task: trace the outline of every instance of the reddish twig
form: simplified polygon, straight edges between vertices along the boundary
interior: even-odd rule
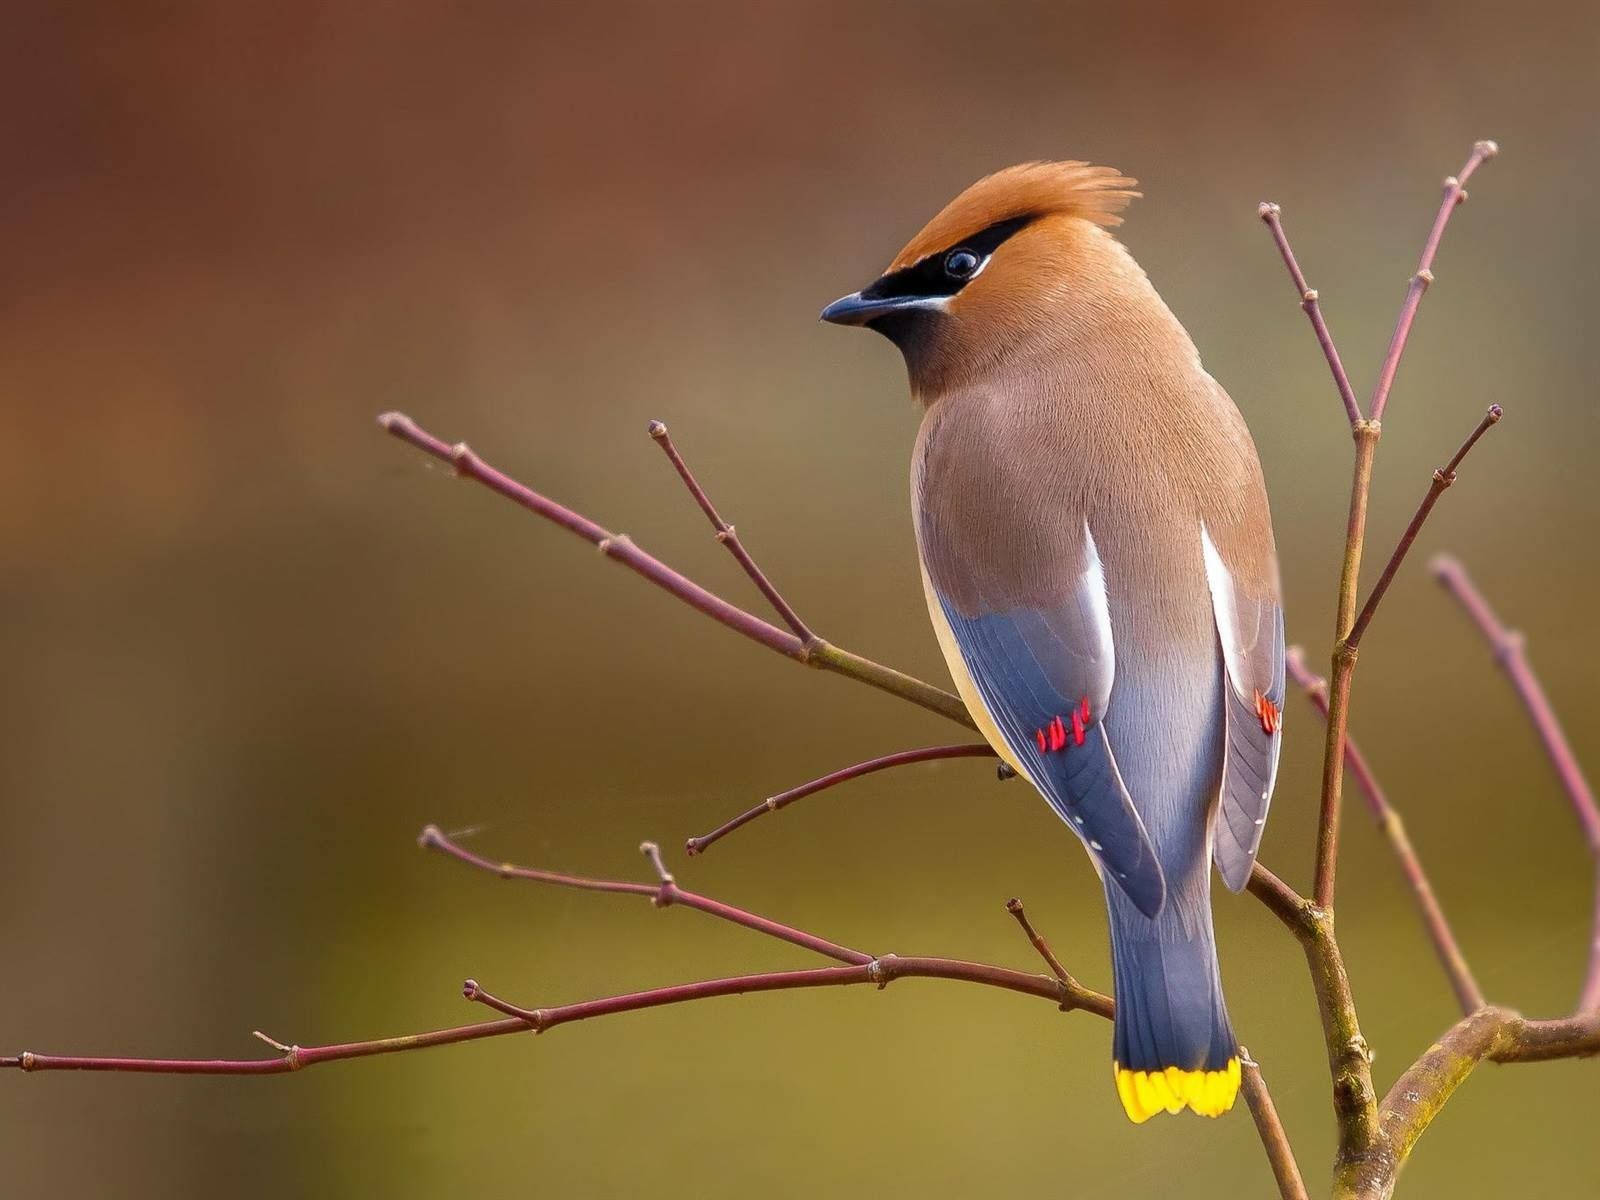
[[[0,1069],[19,1069],[25,1072],[42,1071],[82,1071],[153,1074],[250,1076],[288,1073],[327,1062],[424,1049],[526,1031],[529,1027],[520,1019],[481,1023],[410,1035],[348,1043],[305,1047],[268,1040],[283,1052],[269,1059],[174,1059],[53,1055],[25,1051],[18,1055],[0,1057]]]
[[[1483,417],[1444,467],[1435,470],[1428,490],[1400,539],[1345,639],[1345,646],[1352,650],[1358,646],[1380,603],[1435,505],[1447,489],[1454,483],[1461,463],[1482,436],[1503,418],[1501,405],[1490,405]]]
[[[1257,1063],[1246,1048],[1239,1047],[1242,1088],[1283,1200],[1308,1200],[1308,1194],[1290,1144]]]
[[[1581,826],[1590,854],[1597,860],[1590,953],[1577,1011],[1581,1013],[1600,1012],[1600,808],[1539,680],[1527,660],[1522,634],[1507,629],[1470,579],[1460,561],[1441,555],[1432,562],[1433,574],[1462,607],[1493,650],[1496,661],[1507,674],[1524,705]]]
[[[688,838],[686,842],[686,851],[691,857],[699,854],[729,834],[769,812],[775,812],[798,800],[851,780],[893,767],[934,760],[969,757],[994,757],[994,750],[985,743],[929,747],[899,752],[874,758],[833,772],[773,796],[732,818],[707,834]]]
[[[931,957],[905,957],[888,954],[861,964],[756,973],[661,987],[571,1004],[537,1009],[522,1008],[490,995],[471,979],[462,988],[468,1000],[485,1004],[524,1023],[526,1028],[539,1032],[571,1022],[718,997],[770,991],[871,984],[881,989],[899,978],[936,978],[969,982],[1057,1001],[1064,1010],[1084,1009],[1109,1018],[1111,1014],[1107,997],[1105,1012],[1078,1003],[1059,980],[981,963]]]
[[[603,890],[648,894],[659,908],[679,904],[861,968],[894,970],[901,975],[962,979],[1056,998],[1065,1009],[1081,1009],[1109,1017],[1111,1010],[1111,999],[1080,985],[1070,978],[1053,980],[991,965],[943,958],[897,958],[893,955],[875,956],[837,945],[825,939],[737,907],[683,889],[664,864],[658,845],[648,841],[639,847],[657,876],[657,885],[616,886],[623,881],[589,880],[491,862],[465,851],[440,834],[426,844],[442,850],[467,865],[504,877],[568,886],[608,885]],[[839,975],[838,982],[856,982],[855,977]],[[902,966],[882,968],[890,959]],[[744,990],[768,990],[758,984]],[[712,981],[732,988],[732,981]],[[740,980],[758,979],[762,976],[740,976]],[[790,986],[815,986],[801,982]],[[1038,985],[1049,985],[1043,992]],[[715,991],[706,994],[728,994]]]
[[[1401,817],[1391,805],[1354,738],[1345,739],[1346,763],[1366,800],[1376,824],[1389,843],[1419,910],[1425,929],[1463,1012],[1467,1014],[1485,1005],[1485,998],[1457,941],[1416,852],[1410,842]],[[1290,676],[1302,687],[1314,708],[1326,719],[1328,705],[1327,682],[1308,669],[1298,646],[1289,649],[1287,659]]]
[[[1076,982],[1060,963],[1044,937],[1035,928],[1026,914],[1020,898],[1012,898],[1006,902],[1006,910],[1014,917],[1031,944],[1058,980],[1071,985]]]
[[[682,888],[665,865],[658,846],[652,842],[642,843],[640,848],[659,880],[653,885],[571,876],[491,861],[467,851],[438,831],[437,826],[428,826],[419,844],[441,851],[467,865],[498,876],[560,886],[646,895],[659,907],[682,905],[861,968],[894,956],[875,956],[839,945],[818,936]],[[1020,981],[1043,979],[1007,969],[960,960],[903,958],[897,961],[921,965],[900,973],[963,979],[1042,994]],[[1110,1015],[1110,999],[1080,985],[1067,976],[1053,995],[1066,1007]],[[936,969],[926,964],[944,964]]]
[[[899,978],[943,979],[974,983],[1047,999],[1065,1011],[1080,1010],[1110,1019],[1111,999],[1085,989],[1073,989],[1053,978],[986,964],[952,959],[887,955],[851,965],[763,973],[671,986],[542,1009],[525,1009],[497,999],[469,979],[462,989],[467,998],[507,1014],[506,1019],[393,1038],[310,1047],[287,1046],[287,1052],[268,1059],[171,1059],[52,1055],[27,1051],[0,1059],[0,1068],[27,1071],[90,1071],[155,1074],[260,1075],[281,1074],[332,1061],[407,1051],[529,1031],[537,1032],[570,1022],[707,998],[754,992],[869,983],[882,987]]]
[[[1110,1017],[1110,998],[1086,988],[1070,977],[1051,979],[984,963],[963,962],[957,958],[916,958],[863,954],[740,908],[682,889],[661,860],[661,850],[651,841],[639,846],[655,871],[658,885],[611,886],[610,891],[646,891],[662,906],[679,904],[811,950],[872,971],[872,982],[884,982],[900,976],[946,979],[961,979],[1054,999],[1064,1007]],[[503,866],[463,851],[441,835],[432,844],[464,863],[495,875],[570,886],[571,877],[520,867]],[[706,987],[726,987],[727,991],[713,990],[706,995],[725,995],[736,989],[733,982],[747,982],[764,976],[741,976],[709,982]],[[857,982],[856,976],[841,974],[826,977],[839,982]],[[763,990],[759,983],[745,990]],[[585,885],[603,880],[582,880]],[[815,986],[801,982],[794,987]]]
[[[974,723],[959,698],[936,687],[814,637],[806,641],[726,601],[636,546],[627,536],[612,533],[590,519],[526,486],[486,463],[463,443],[448,444],[425,430],[404,414],[389,412],[379,417],[379,424],[393,436],[453,466],[457,472],[595,545],[603,554],[618,561],[652,583],[730,629],[786,657],[866,683],[972,728]]]
[[[1318,292],[1310,286],[1294,254],[1281,221],[1281,208],[1277,203],[1263,202],[1258,209],[1258,214],[1270,230],[1301,301],[1301,307],[1307,316],[1330,369],[1351,426],[1359,425],[1362,417],[1357,399],[1331,334],[1321,312]]]
[[[1366,419],[1360,418],[1331,337],[1315,306],[1316,292],[1308,288],[1284,233],[1276,206],[1264,204],[1259,212],[1271,231],[1297,288],[1306,296],[1307,312],[1334,373],[1350,421],[1355,451],[1330,674],[1329,713],[1324,751],[1313,895],[1319,907],[1331,909],[1334,902],[1348,710],[1356,652],[1350,637],[1357,620],[1356,606],[1375,451],[1381,432],[1381,420],[1423,291],[1432,280],[1432,267],[1449,216],[1466,197],[1463,184],[1498,147],[1491,141],[1479,141],[1459,175],[1447,178],[1444,197],[1427,237],[1382,364]]]
[[[664,423],[658,420],[649,422],[648,432],[662,449],[714,529],[717,540],[726,547],[771,605],[802,643],[811,641],[814,635],[752,557],[740,540],[734,526],[723,519],[676,448]]]
[[[1112,999],[1072,981],[982,963],[938,957],[874,956],[851,950],[828,940],[679,887],[653,842],[640,847],[657,874],[657,884],[583,877],[494,862],[469,852],[429,825],[418,842],[426,848],[438,850],[467,865],[500,877],[595,891],[645,896],[662,907],[678,903],[843,962],[844,966],[762,973],[671,986],[542,1009],[525,1009],[497,999],[470,979],[463,987],[464,996],[506,1014],[506,1019],[399,1037],[312,1047],[291,1045],[257,1034],[280,1053],[269,1059],[177,1059],[48,1055],[29,1051],[0,1058],[0,1069],[109,1071],[129,1073],[255,1075],[284,1073],[325,1062],[419,1049],[548,1028],[573,1021],[701,999],[740,993],[870,983],[882,988],[897,978],[928,978],[968,982],[1048,999],[1064,1011],[1083,1011],[1110,1019]]]
[[[595,545],[603,554],[618,561],[662,589],[738,633],[790,658],[802,658],[805,650],[799,638],[722,599],[636,546],[627,536],[612,533],[586,517],[537,492],[486,463],[464,443],[449,444],[422,429],[406,415],[392,411],[379,416],[379,424],[392,435],[441,460],[452,464],[458,474],[482,485]]]
[[[1357,602],[1374,459],[1388,396],[1450,214],[1465,197],[1463,182],[1497,149],[1491,141],[1478,142],[1459,176],[1447,179],[1444,198],[1427,237],[1380,371],[1366,419],[1357,410],[1330,333],[1289,245],[1275,206],[1265,205],[1259,212],[1271,231],[1333,372],[1350,422],[1355,449],[1336,612],[1335,637],[1329,677],[1327,720],[1320,791],[1313,893],[1315,910],[1302,938],[1316,983],[1334,1088],[1334,1100],[1339,1129],[1338,1170],[1363,1158],[1382,1138],[1370,1066],[1338,944],[1332,933],[1350,698],[1359,639]],[[1273,894],[1252,879],[1252,891],[1271,899]],[[1293,905],[1281,904],[1282,915],[1293,913]],[[1410,547],[1406,539],[1398,556]],[[1389,585],[1385,578],[1377,595]]]
[[[1392,385],[1423,295],[1434,280],[1432,268],[1446,226],[1455,208],[1468,199],[1464,185],[1480,165],[1498,153],[1498,146],[1493,140],[1482,140],[1475,144],[1471,154],[1458,175],[1446,178],[1441,203],[1419,259],[1417,269],[1409,284],[1389,347],[1380,369],[1369,407],[1369,419],[1375,422],[1382,420]]]
[[[468,851],[431,824],[419,836],[419,845],[443,853],[467,865],[506,879],[516,879],[578,889],[647,896],[656,907],[675,905],[693,909],[847,963],[858,964],[871,961],[872,956],[679,887],[661,863],[659,849],[651,842],[642,843],[641,850],[656,869],[661,882],[653,885],[629,881],[595,879],[494,862]]]
[[[1336,613],[1336,631],[1330,671],[1329,714],[1324,747],[1316,846],[1313,895],[1320,908],[1332,909],[1335,893],[1343,782],[1344,748],[1356,652],[1345,643],[1354,621],[1372,472],[1380,426],[1364,419],[1351,428],[1355,446],[1349,506]]]

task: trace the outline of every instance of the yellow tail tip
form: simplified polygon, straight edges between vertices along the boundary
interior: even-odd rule
[[[1187,1107],[1202,1116],[1217,1117],[1233,1108],[1240,1086],[1241,1073],[1239,1059],[1233,1056],[1224,1068],[1217,1070],[1187,1070],[1173,1066],[1157,1071],[1129,1070],[1114,1061],[1113,1066],[1118,1095],[1129,1118],[1135,1123],[1143,1123],[1160,1112],[1176,1113]]]

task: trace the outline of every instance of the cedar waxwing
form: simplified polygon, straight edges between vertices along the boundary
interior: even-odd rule
[[[1121,1103],[1134,1122],[1186,1107],[1212,1117],[1231,1109],[1240,1083],[1239,1054],[1222,995],[1210,908],[1210,860],[1233,891],[1246,885],[1260,843],[1280,751],[1286,655],[1274,543],[1260,462],[1239,411],[1203,367],[1192,341],[1124,247],[1108,231],[1133,196],[1133,181],[1108,168],[1067,162],[1016,165],[973,184],[936,216],[871,285],[826,307],[823,320],[878,330],[903,351],[913,394],[924,410],[911,467],[912,507],[929,612],[958,691],[998,756],[1032,783],[1085,845],[1105,888],[1116,994],[1113,1073]]]

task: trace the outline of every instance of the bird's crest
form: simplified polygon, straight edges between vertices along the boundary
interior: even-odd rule
[[[1136,181],[1111,168],[1075,161],[1031,162],[1009,167],[979,180],[960,194],[917,234],[891,264],[890,271],[904,268],[931,254],[951,247],[973,234],[1012,218],[1061,214],[1075,216],[1106,227],[1121,224],[1120,211],[1141,194],[1133,189]]]

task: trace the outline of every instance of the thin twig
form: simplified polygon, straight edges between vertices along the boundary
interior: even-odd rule
[[[467,865],[505,879],[514,879],[586,890],[629,894],[647,897],[657,908],[675,905],[696,910],[843,962],[857,964],[871,961],[873,956],[679,887],[662,865],[657,868],[665,877],[656,885],[620,880],[597,879],[568,875],[491,861],[466,849],[430,824],[419,838],[419,845],[445,854]],[[651,863],[661,864],[657,849]],[[644,845],[656,850],[652,842]]]
[[[1310,286],[1291,247],[1281,220],[1281,208],[1277,203],[1263,202],[1258,209],[1258,214],[1270,230],[1301,301],[1301,307],[1307,316],[1330,369],[1351,426],[1355,426],[1363,419],[1358,402],[1334,341],[1321,311],[1318,291]]]
[[[379,417],[379,424],[393,436],[453,466],[458,474],[482,485],[595,545],[601,553],[619,562],[662,589],[730,629],[786,657],[866,683],[974,729],[974,722],[958,697],[915,678],[814,637],[806,641],[721,598],[635,545],[626,535],[614,534],[586,517],[493,468],[463,443],[449,444],[423,429],[406,415],[391,411]]]
[[[1463,185],[1481,163],[1499,151],[1494,141],[1479,141],[1459,175],[1446,179],[1444,197],[1427,237],[1378,376],[1367,418],[1352,423],[1355,451],[1345,545],[1341,571],[1329,689],[1329,715],[1324,753],[1314,893],[1318,906],[1330,909],[1334,902],[1344,762],[1343,753],[1356,648],[1349,639],[1357,617],[1356,604],[1374,457],[1387,400],[1424,290],[1433,279],[1432,266],[1451,212],[1467,197]]]
[[[467,998],[509,1014],[506,1019],[407,1036],[322,1046],[289,1046],[288,1053],[265,1059],[172,1059],[57,1055],[28,1052],[0,1058],[0,1068],[26,1071],[93,1071],[158,1074],[263,1075],[286,1073],[331,1061],[407,1051],[521,1032],[542,1031],[569,1022],[725,995],[826,986],[872,984],[881,988],[897,978],[945,979],[978,984],[1050,1000],[1065,1012],[1079,1010],[1110,1019],[1111,999],[1082,988],[1074,989],[1048,976],[963,960],[887,955],[857,964],[755,974],[671,986],[542,1009],[524,1009],[493,997],[470,979],[462,990]]]
[[[1361,418],[1313,289],[1309,287],[1291,251],[1275,206],[1263,206],[1259,213],[1271,231],[1335,377],[1350,424],[1355,448],[1331,662],[1314,875],[1313,904],[1302,907],[1255,877],[1250,885],[1300,936],[1314,979],[1332,1076],[1339,1135],[1338,1161],[1341,1172],[1368,1152],[1379,1132],[1369,1058],[1333,926],[1342,797],[1351,691],[1359,639],[1350,639],[1358,618],[1357,601],[1374,459],[1388,396],[1449,215],[1465,195],[1462,184],[1495,149],[1492,142],[1479,142],[1459,176],[1447,181],[1445,198],[1427,238],[1386,354],[1366,420]]]
[[[686,603],[746,637],[790,658],[803,658],[804,647],[797,637],[722,599],[637,547],[626,535],[615,534],[573,510],[533,490],[488,464],[464,443],[448,444],[425,430],[404,414],[390,411],[377,419],[385,431],[442,461],[452,464],[458,474],[482,485],[595,545],[601,551]]]
[[[176,1059],[56,1055],[31,1052],[0,1058],[0,1069],[19,1069],[25,1072],[42,1071],[87,1071],[154,1074],[253,1076],[288,1073],[326,1062],[417,1050],[527,1031],[529,1026],[518,1018],[449,1028],[430,1032],[356,1042],[315,1046],[289,1046],[286,1052],[269,1059]]]
[[[1049,977],[978,963],[942,958],[898,956],[890,953],[862,964],[757,973],[666,986],[565,1005],[534,1009],[522,1008],[491,995],[472,979],[462,989],[467,998],[506,1013],[538,1032],[576,1021],[725,996],[822,987],[870,984],[880,989],[900,978],[937,978],[969,982],[1057,1001],[1064,1011],[1082,1009],[1110,1017],[1109,1006],[1104,1013],[1078,1003],[1078,997],[1062,983]]]
[[[860,777],[893,767],[934,760],[969,757],[994,757],[994,750],[985,743],[927,747],[885,755],[843,768],[773,796],[732,818],[707,834],[688,838],[686,842],[686,851],[691,857],[699,854],[729,834],[769,812],[775,812],[798,800]]]
[[[1279,1190],[1281,1200],[1308,1200],[1308,1194],[1292,1149],[1257,1063],[1246,1048],[1241,1045],[1239,1052],[1241,1067],[1241,1085]]]
[[[1320,907],[1331,907],[1334,899],[1341,794],[1349,695],[1356,648],[1348,641],[1356,620],[1356,604],[1374,454],[1381,431],[1381,416],[1423,292],[1432,280],[1431,268],[1449,216],[1466,195],[1462,185],[1482,161],[1497,151],[1493,142],[1479,142],[1459,176],[1447,179],[1444,198],[1428,235],[1386,354],[1366,420],[1352,422],[1356,448],[1336,622],[1336,641],[1330,678],[1330,710],[1325,751],[1314,895]]]
[[[1578,1013],[1600,1012],[1600,807],[1539,680],[1526,657],[1523,635],[1506,628],[1456,559],[1442,555],[1432,562],[1432,573],[1461,606],[1493,650],[1494,657],[1512,683],[1526,709],[1579,822],[1596,867],[1591,938],[1588,965],[1577,1008]]]
[[[1422,917],[1423,925],[1464,1014],[1484,1006],[1485,998],[1452,931],[1419,858],[1410,842],[1399,813],[1393,808],[1355,740],[1347,737],[1345,747],[1347,764],[1360,789],[1378,827],[1390,845]],[[1289,648],[1287,660],[1290,676],[1302,687],[1313,707],[1325,718],[1328,706],[1326,681],[1309,670],[1298,646]]]
[[[70,1070],[170,1074],[260,1075],[286,1073],[324,1062],[413,1050],[548,1028],[578,1020],[706,998],[750,992],[869,983],[881,988],[897,978],[936,978],[973,983],[1048,999],[1064,1011],[1083,1011],[1109,1019],[1113,1012],[1112,999],[1075,982],[983,963],[938,957],[871,956],[679,887],[652,842],[641,847],[658,877],[657,885],[576,876],[491,861],[465,850],[430,825],[418,843],[499,877],[580,889],[645,896],[658,903],[686,906],[838,960],[848,965],[748,975],[677,985],[543,1009],[526,1009],[500,1000],[469,979],[463,987],[465,997],[507,1014],[506,1019],[399,1037],[312,1047],[293,1045],[262,1037],[280,1053],[269,1059],[178,1059],[49,1055],[28,1051],[0,1058],[0,1068],[27,1071]]]
[[[1020,898],[1012,898],[1006,902],[1006,910],[1016,919],[1024,934],[1057,979],[1066,984],[1076,985],[1076,981],[1065,969],[1054,954],[1045,938],[1035,928],[1026,914]]]
[[[1432,268],[1446,226],[1454,210],[1468,198],[1464,185],[1481,164],[1498,154],[1498,144],[1491,140],[1481,140],[1475,144],[1471,154],[1458,175],[1445,178],[1441,203],[1408,287],[1390,344],[1380,369],[1368,411],[1370,420],[1381,423],[1393,382],[1423,295],[1434,280]]]
[[[886,962],[896,956],[875,956],[841,946],[805,931],[772,920],[753,912],[683,889],[665,865],[659,847],[653,842],[644,842],[640,848],[660,882],[654,886],[568,876],[492,862],[465,851],[438,832],[422,844],[444,852],[470,866],[507,878],[648,895],[657,906],[682,905],[855,966],[865,967]],[[1043,979],[1005,968],[950,959],[900,958],[899,963],[922,964],[901,974],[961,979],[1042,994],[1024,981]],[[1064,1007],[1110,1016],[1111,999],[1083,986],[1064,972],[1058,978],[1061,987],[1057,995]]]
[[[723,519],[693,474],[673,442],[665,424],[658,420],[652,420],[648,427],[649,434],[660,446],[714,529],[717,540],[726,547],[787,625],[802,642],[809,642],[815,636],[742,544],[734,526]]]
[[[1349,506],[1337,604],[1335,640],[1330,671],[1330,707],[1324,747],[1313,895],[1319,907],[1331,909],[1335,895],[1344,765],[1343,747],[1346,736],[1356,650],[1345,641],[1354,623],[1374,456],[1381,429],[1375,422],[1363,420],[1351,428],[1355,445]]]
[[[1356,648],[1401,565],[1434,507],[1443,494],[1455,481],[1461,463],[1482,436],[1503,418],[1503,410],[1499,404],[1489,406],[1483,417],[1444,467],[1435,470],[1429,488],[1390,557],[1345,639],[1346,646],[1351,649]]]

